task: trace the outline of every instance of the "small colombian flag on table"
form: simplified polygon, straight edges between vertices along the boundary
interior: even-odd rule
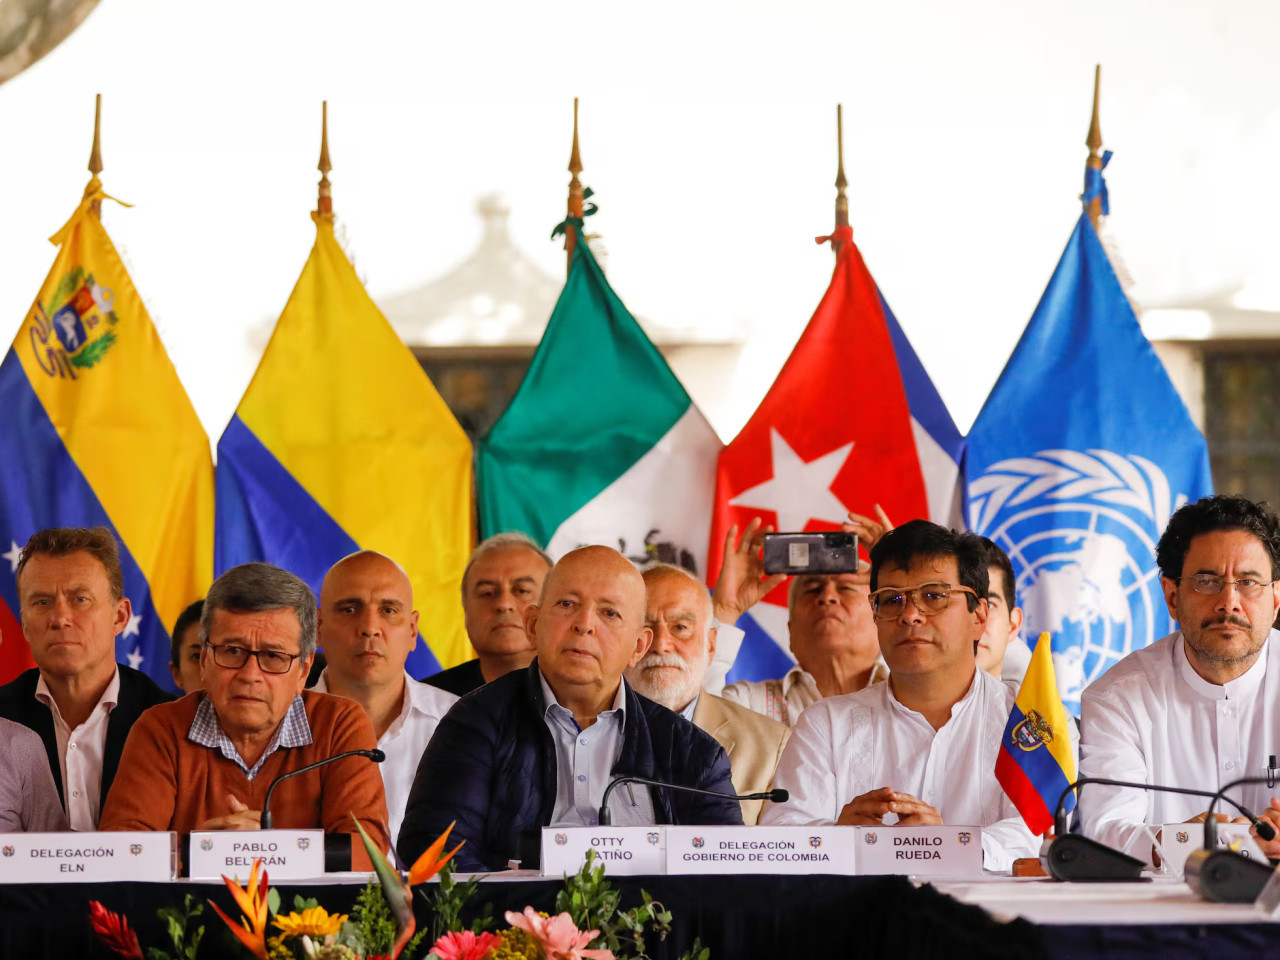
[[[996,778],[1033,833],[1041,836],[1053,826],[1055,807],[1064,790],[1076,779],[1075,759],[1071,745],[1069,719],[1058,692],[1051,653],[1050,635],[1046,632],[1040,635],[1004,732],[995,767]],[[1067,812],[1074,807],[1075,795],[1068,798]]]

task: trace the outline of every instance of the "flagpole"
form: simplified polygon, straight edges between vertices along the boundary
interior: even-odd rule
[[[95,113],[93,137],[90,157],[88,163],[88,169],[95,181],[103,169],[100,146],[101,93],[95,97]],[[101,208],[101,199],[92,200],[90,209],[96,215],[100,216]]]
[[[1085,143],[1090,152],[1086,162],[1086,189],[1088,189],[1088,169],[1097,170],[1100,176],[1103,165],[1100,149],[1103,142],[1100,131],[1099,110],[1100,84],[1100,64],[1095,66],[1095,84],[1091,122]],[[1102,211],[1102,198],[1100,194],[1090,200],[1086,211],[1091,223],[1096,231]]]
[[[846,193],[847,181],[843,167],[843,142],[842,105],[837,103],[837,176],[834,184],[837,190],[837,194],[835,202],[835,225],[837,229],[849,226],[849,214],[848,199]],[[838,256],[843,241],[833,237],[831,244],[833,252]]]
[[[327,101],[322,101],[322,138],[320,154],[317,169],[323,174],[318,185],[318,194],[317,215],[328,220],[333,220],[331,192],[331,186],[328,175],[332,168],[329,156],[327,137]]]
[[[573,134],[571,153],[567,169],[572,175],[569,185],[567,207],[567,218],[577,218],[580,222],[584,213],[584,191],[579,176],[583,169],[579,153],[578,132],[578,98],[574,97],[574,111]],[[577,241],[576,231],[571,226],[565,231],[566,275],[572,260],[572,254]]]

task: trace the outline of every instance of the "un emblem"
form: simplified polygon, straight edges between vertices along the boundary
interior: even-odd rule
[[[995,463],[968,486],[970,527],[1001,545],[1013,562],[1020,602],[1025,612],[1024,636],[1034,637],[1045,630],[1052,635],[1055,672],[1064,702],[1076,707],[1083,689],[1120,659],[1172,630],[1154,561],[1156,543],[1172,512],[1187,500],[1185,494],[1172,495],[1165,472],[1144,457],[1091,448],[1087,451],[1051,450]]]

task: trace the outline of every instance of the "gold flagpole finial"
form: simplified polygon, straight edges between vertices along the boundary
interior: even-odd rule
[[[93,138],[90,158],[88,164],[88,169],[94,177],[102,172],[103,166],[101,158],[100,143],[101,94],[97,94],[95,104],[95,114]]]
[[[567,170],[572,174],[569,186],[567,208],[567,217],[582,219],[584,212],[584,191],[579,176],[583,169],[579,151],[578,132],[578,98],[574,97],[574,112],[573,135],[571,154]],[[570,228],[565,231],[566,273],[571,263],[573,251],[577,240],[576,231]]]
[[[319,162],[317,168],[322,174],[318,187],[318,201],[317,212],[320,216],[331,219],[333,215],[332,210],[331,187],[328,175],[332,168],[329,156],[327,138],[327,101],[322,101],[322,138]]]
[[[1095,85],[1091,121],[1085,144],[1090,149],[1086,164],[1087,168],[1101,172],[1103,163],[1100,151],[1103,141],[1100,129],[1099,111],[1100,95],[1100,64],[1095,66]],[[1091,198],[1088,204],[1087,213],[1092,224],[1096,230],[1102,211],[1102,200],[1100,194]],[[1086,190],[1088,185],[1086,172]]]
[[[849,226],[849,216],[848,199],[846,193],[847,181],[843,167],[843,140],[842,105],[837,103],[837,176],[834,184],[837,190],[835,205],[835,227],[840,228]],[[833,251],[838,252],[839,248],[839,241],[832,241]]]
[[[95,99],[95,113],[93,139],[88,167],[94,182],[98,181],[98,177],[103,169],[100,146],[101,95],[99,92]],[[96,199],[91,202],[90,209],[94,215],[101,216],[101,199]]]

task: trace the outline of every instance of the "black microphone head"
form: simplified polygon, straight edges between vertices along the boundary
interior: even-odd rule
[[[784,803],[789,801],[789,792],[784,789],[778,788],[771,791],[769,799],[771,803]]]
[[[386,759],[386,755],[384,751],[375,748],[366,752],[367,757],[372,761],[378,763],[383,763]]]
[[[1269,821],[1261,819],[1255,819],[1253,823],[1256,832],[1259,838],[1266,841],[1273,840],[1276,835],[1276,831]]]

